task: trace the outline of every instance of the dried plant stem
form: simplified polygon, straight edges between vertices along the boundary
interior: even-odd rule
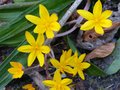
[[[71,20],[73,21],[66,22],[65,26],[66,25],[74,24],[78,21],[76,20]]]
[[[51,48],[51,54],[52,58],[55,58],[54,52]]]
[[[49,73],[48,68],[49,66],[47,62],[47,55],[45,55],[45,65],[46,77],[47,75],[46,79],[49,79],[50,74]]]
[[[76,20],[76,23],[71,29],[67,31],[56,35],[56,37],[61,37],[69,34],[76,30],[78,26],[79,26],[83,19],[84,18],[80,17]],[[87,1],[86,5],[84,9],[87,10],[89,9],[90,5],[90,0],[87,0]]]
[[[48,90],[42,83],[43,79],[42,75],[38,74],[40,73],[36,71],[31,71],[33,72],[28,75],[33,79],[33,80],[39,88],[39,90]]]
[[[60,21],[59,22],[61,25],[61,27],[64,26],[64,25],[69,18],[79,5],[82,1],[83,0],[75,0],[75,1],[69,9],[68,11],[67,9],[67,11]]]
[[[38,65],[35,66],[27,68],[24,70],[25,74],[29,74],[33,71],[40,71],[45,70]]]

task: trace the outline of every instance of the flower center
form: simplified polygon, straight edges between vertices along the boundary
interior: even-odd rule
[[[41,50],[40,49],[40,48],[37,44],[37,46],[35,46],[35,49],[34,47],[35,51]]]
[[[102,19],[100,18],[102,17],[98,17],[94,19],[94,23],[97,25],[100,25]]]

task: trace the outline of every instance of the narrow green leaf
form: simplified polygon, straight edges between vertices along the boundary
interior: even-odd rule
[[[106,76],[107,74],[101,69],[92,63],[89,63],[92,65],[87,69],[85,71],[86,73],[91,76]]]
[[[80,56],[80,53],[77,49],[74,42],[68,37],[70,36],[67,36],[67,41],[69,45],[70,49],[71,48],[74,53],[75,53],[76,50]]]
[[[119,38],[116,44],[116,46],[113,52],[108,58],[113,60],[113,61],[110,65],[105,71],[106,71],[106,73],[110,75],[115,73],[120,70],[120,40]]]

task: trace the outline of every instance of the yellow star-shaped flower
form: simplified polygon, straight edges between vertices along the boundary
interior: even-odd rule
[[[26,53],[30,53],[28,57],[28,67],[29,65],[30,67],[35,60],[36,58],[36,56],[39,62],[41,67],[44,65],[44,57],[43,53],[46,54],[50,52],[50,48],[48,46],[44,45],[43,46],[44,40],[44,35],[42,34],[38,34],[38,36],[36,42],[34,38],[27,30],[25,34],[27,40],[30,45],[24,45],[19,47],[18,50],[18,51]]]
[[[55,59],[51,59],[50,61],[54,67],[58,70],[63,73],[65,72],[72,73],[72,69],[69,65],[69,64],[72,60],[72,55],[71,57],[72,51],[71,49],[67,51],[63,51],[63,53],[60,58],[60,63],[59,61]]]
[[[35,89],[32,84],[28,84],[22,87],[22,88],[26,90],[35,90]]]
[[[107,28],[112,26],[112,21],[108,19],[107,18],[111,16],[112,12],[113,11],[107,10],[103,12],[102,11],[102,5],[100,0],[98,0],[95,4],[94,8],[93,9],[93,15],[92,13],[87,11],[88,10],[77,10],[78,13],[83,17],[88,20],[88,21],[83,24],[80,29],[86,31],[87,30],[91,30],[89,29],[95,28],[95,32],[102,35],[104,34],[104,31],[102,27]]]
[[[78,74],[84,81],[85,78],[83,72],[83,70],[89,68],[90,66],[90,64],[86,62],[83,62],[84,58],[85,58],[86,54],[81,54],[78,58],[78,54],[79,53],[75,52],[73,61],[75,62],[71,63],[71,64],[73,67],[73,76],[75,76],[78,72]]]
[[[10,63],[12,67],[8,69],[8,72],[13,75],[13,78],[21,78],[24,73],[22,64],[18,62],[10,62]]]
[[[54,76],[53,80],[45,80],[44,79],[43,84],[50,87],[50,90],[70,90],[70,88],[66,85],[69,85],[72,81],[72,80],[68,78],[62,79],[61,78],[60,72],[58,71],[56,71],[54,75]]]
[[[41,34],[46,33],[47,38],[53,38],[54,36],[54,31],[59,31],[61,27],[59,23],[56,21],[58,21],[58,17],[57,14],[53,13],[50,17],[50,15],[48,11],[45,6],[44,7],[41,3],[39,6],[39,13],[40,17],[35,16],[31,15],[27,15],[25,16],[27,20],[28,20],[33,23],[37,25],[36,26],[34,30],[34,33],[38,33]]]

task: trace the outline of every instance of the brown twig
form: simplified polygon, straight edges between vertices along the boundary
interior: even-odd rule
[[[81,23],[83,19],[84,18],[80,17],[76,20],[76,23],[71,29],[67,31],[56,35],[55,37],[61,37],[69,34],[76,30],[79,25],[80,27],[80,23]],[[87,10],[89,9],[90,5],[90,0],[87,0],[87,1],[86,5],[84,9]]]
[[[33,80],[36,84],[38,86],[39,90],[48,90],[42,83],[42,82],[44,78],[43,79],[42,75],[38,74],[40,73],[34,70],[33,72],[32,70],[32,72],[28,74]]]
[[[25,74],[29,74],[33,71],[40,71],[38,72],[45,70],[38,65],[37,66],[29,67],[24,70]]]

